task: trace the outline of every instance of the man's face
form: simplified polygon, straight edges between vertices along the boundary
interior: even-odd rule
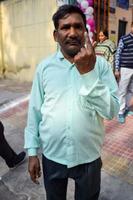
[[[68,14],[64,16],[65,17],[59,20],[59,25],[58,29],[54,31],[54,38],[59,44],[61,48],[61,50],[63,54],[66,58],[72,58],[80,51],[81,47],[83,47],[85,42],[84,35],[84,33],[86,30],[83,20],[80,14],[76,13],[71,13],[73,14]]]

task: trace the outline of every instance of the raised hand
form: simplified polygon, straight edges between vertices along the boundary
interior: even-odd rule
[[[84,35],[85,39],[85,47],[82,47],[80,51],[74,58],[74,62],[80,74],[84,74],[94,69],[95,64],[96,60],[96,57],[95,52],[93,48],[88,35],[86,31]]]

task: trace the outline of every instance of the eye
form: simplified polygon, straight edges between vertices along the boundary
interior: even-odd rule
[[[75,24],[74,28],[75,26],[75,29],[83,30],[83,26],[80,24]]]
[[[60,28],[62,30],[66,30],[70,29],[70,25],[65,25]]]

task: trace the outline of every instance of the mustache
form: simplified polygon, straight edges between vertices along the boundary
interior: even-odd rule
[[[65,44],[74,43],[81,44],[81,40],[77,38],[70,38],[66,40],[65,43]]]

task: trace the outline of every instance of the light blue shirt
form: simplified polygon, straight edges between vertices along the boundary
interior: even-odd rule
[[[68,168],[81,164],[90,162],[100,157],[101,148],[103,143],[104,135],[104,128],[103,119],[111,119],[116,116],[119,110],[119,104],[117,96],[117,85],[111,68],[106,60],[101,57],[97,57],[95,69],[83,75],[79,73],[75,65],[71,63],[63,57],[62,53],[59,50],[58,52],[40,63],[37,69],[33,83],[30,99],[27,126],[25,130],[25,147],[28,151],[29,156],[37,155],[38,150],[41,145],[43,154],[49,159],[62,164],[67,165]]]

